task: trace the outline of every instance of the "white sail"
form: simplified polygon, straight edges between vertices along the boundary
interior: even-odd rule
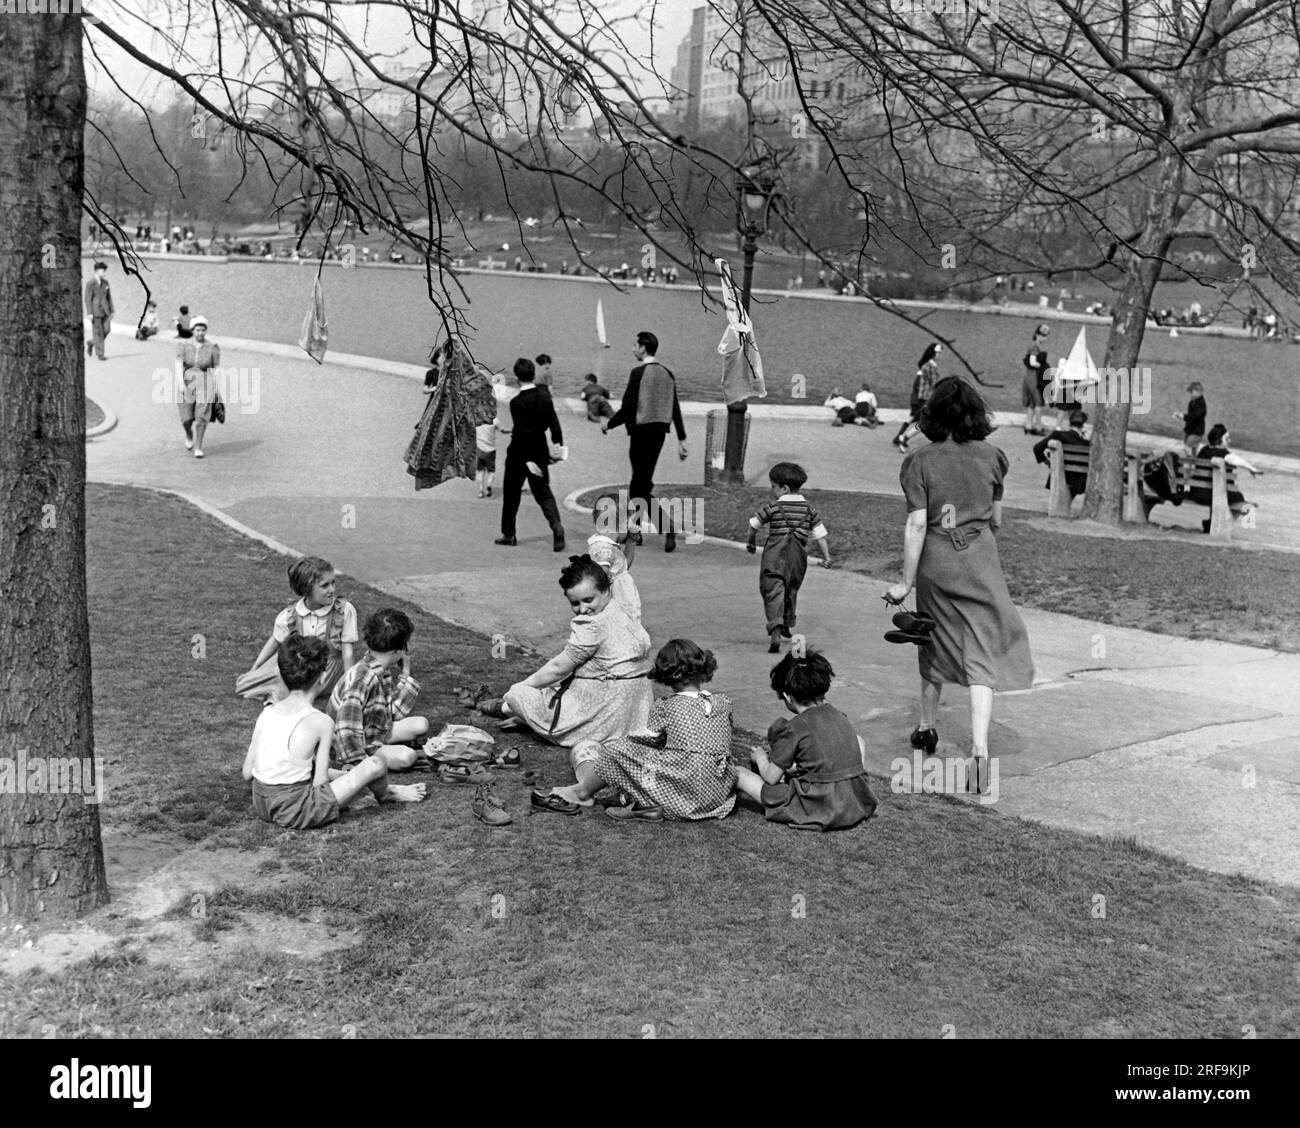
[[[602,301],[598,298],[596,313],[596,328],[598,341],[602,347],[606,348],[610,347],[608,343]]]
[[[1099,382],[1100,378],[1096,367],[1088,351],[1086,343],[1086,328],[1081,328],[1068,358],[1061,360],[1058,364],[1053,382],[1058,387],[1063,383],[1077,384],[1094,384]]]

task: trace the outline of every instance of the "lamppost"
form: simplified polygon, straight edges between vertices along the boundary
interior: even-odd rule
[[[737,225],[742,238],[743,270],[741,289],[741,304],[745,314],[749,313],[754,261],[758,237],[767,231],[771,207],[781,193],[775,171],[769,158],[765,156],[759,161],[742,167],[736,177]],[[728,413],[723,477],[726,481],[744,483],[743,453],[745,416],[747,411],[747,398],[727,404]]]

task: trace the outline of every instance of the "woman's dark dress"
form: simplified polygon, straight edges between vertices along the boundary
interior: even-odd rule
[[[1226,472],[1227,499],[1229,507],[1239,507],[1245,505],[1246,500],[1241,492],[1234,488],[1237,484],[1234,468],[1228,465]],[[1213,506],[1213,490],[1208,487],[1194,487],[1187,492],[1188,499],[1197,505]],[[1226,458],[1230,452],[1227,448],[1204,445],[1197,452],[1196,459],[1209,460],[1215,458]]]
[[[870,817],[878,806],[862,764],[857,737],[847,716],[826,703],[808,709],[792,717],[777,719],[767,731],[771,762],[786,771],[786,781],[778,784],[764,783],[760,793],[765,816],[771,822],[793,824],[796,828],[822,831],[852,827]]]
[[[989,526],[994,502],[1001,499],[1008,460],[1004,452],[983,440],[958,444],[948,439],[907,454],[901,466],[900,479],[909,512],[925,509],[928,515],[927,531],[916,578],[917,608],[936,619],[932,645],[917,647],[921,678],[930,683],[988,686],[997,690],[1027,689],[1033,682],[1033,668],[1026,628],[1011,598],[1003,576],[995,538]]]

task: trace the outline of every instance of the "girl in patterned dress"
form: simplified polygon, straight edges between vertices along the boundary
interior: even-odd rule
[[[236,694],[246,698],[268,697],[268,703],[281,700],[289,693],[279,674],[277,653],[290,635],[322,638],[329,648],[329,659],[315,697],[328,699],[333,688],[355,661],[355,644],[359,639],[356,609],[349,601],[335,594],[335,573],[330,563],[318,557],[304,557],[290,565],[288,571],[291,588],[301,598],[277,614],[272,634],[250,669],[236,680]]]
[[[846,715],[824,701],[833,681],[833,670],[824,656],[810,649],[802,658],[792,651],[769,674],[772,688],[781,696],[793,719],[778,719],[769,728],[767,738],[771,751],[754,748],[754,770],[737,769],[737,789],[761,804],[767,820],[820,831],[852,827],[873,816],[878,803],[870,787],[863,764],[865,748]]]
[[[569,801],[589,806],[595,793],[605,786],[619,788],[631,801],[631,811],[640,817],[692,820],[726,817],[735,805],[736,768],[728,760],[732,736],[732,702],[726,697],[701,688],[716,672],[715,656],[689,640],[673,639],[659,650],[650,678],[656,685],[656,697],[644,729],[602,744],[587,740],[574,747],[572,757],[579,782],[571,787],[555,789],[554,793]]]

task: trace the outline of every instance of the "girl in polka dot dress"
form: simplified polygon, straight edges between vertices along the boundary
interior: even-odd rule
[[[650,678],[656,685],[656,700],[651,707],[646,731],[600,745],[596,768],[599,783],[621,789],[632,799],[635,808],[659,808],[667,819],[692,820],[726,817],[735,805],[736,768],[729,761],[732,733],[732,703],[727,697],[702,689],[717,669],[715,657],[689,640],[673,639],[659,650]]]

